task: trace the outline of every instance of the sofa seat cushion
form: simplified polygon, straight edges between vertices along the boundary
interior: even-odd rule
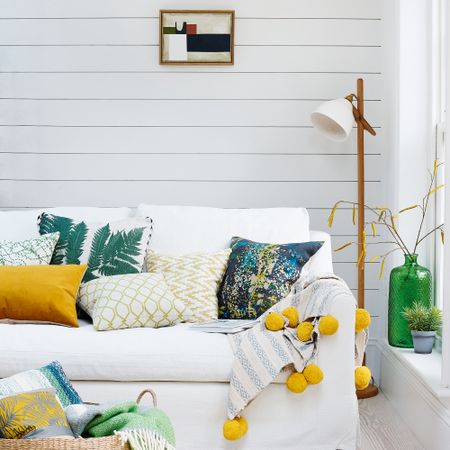
[[[174,381],[225,382],[229,381],[233,360],[233,354],[226,335],[196,331],[189,328],[189,324],[179,324],[172,327],[156,329],[140,328],[97,332],[90,323],[79,321],[80,327],[76,329],[53,325],[16,324],[0,324],[0,378],[7,377],[19,372],[41,366],[58,359],[70,380],[148,381]]]

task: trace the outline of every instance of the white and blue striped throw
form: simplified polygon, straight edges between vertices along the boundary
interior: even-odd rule
[[[350,296],[356,307],[356,302],[353,295],[344,281],[333,274],[322,274],[309,277],[301,278],[294,286],[289,295],[275,305],[261,316],[259,322],[251,329],[229,336],[235,356],[230,385],[227,414],[230,419],[235,417],[267,386],[276,379],[279,374],[286,366],[293,365],[297,371],[302,372],[305,366],[315,361],[318,355],[319,342],[318,323],[321,316],[327,315],[336,296]],[[265,326],[265,316],[271,312],[281,312],[290,305],[298,308],[300,321],[311,319],[314,327],[315,338],[308,342],[301,342],[296,338],[296,328],[288,328],[275,332],[267,330]],[[362,332],[356,342],[355,359],[359,360],[363,354],[367,339],[367,332]]]

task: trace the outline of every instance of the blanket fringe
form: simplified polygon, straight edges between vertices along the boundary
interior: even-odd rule
[[[170,444],[165,438],[158,434],[153,431],[146,429],[136,429],[132,430],[127,430],[115,433],[120,436],[123,442],[128,442],[133,450],[175,450],[175,447]]]

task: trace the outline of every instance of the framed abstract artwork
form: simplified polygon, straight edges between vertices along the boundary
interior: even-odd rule
[[[228,10],[160,10],[160,64],[223,64],[232,65],[234,61],[234,11]]]

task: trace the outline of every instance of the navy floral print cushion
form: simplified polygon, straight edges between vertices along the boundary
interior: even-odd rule
[[[219,317],[226,319],[255,319],[286,296],[295,282],[299,277],[302,269],[307,262],[322,246],[324,242],[313,242],[282,244],[271,244],[254,242],[243,238],[234,237],[231,242],[232,251],[218,296],[219,302]]]

